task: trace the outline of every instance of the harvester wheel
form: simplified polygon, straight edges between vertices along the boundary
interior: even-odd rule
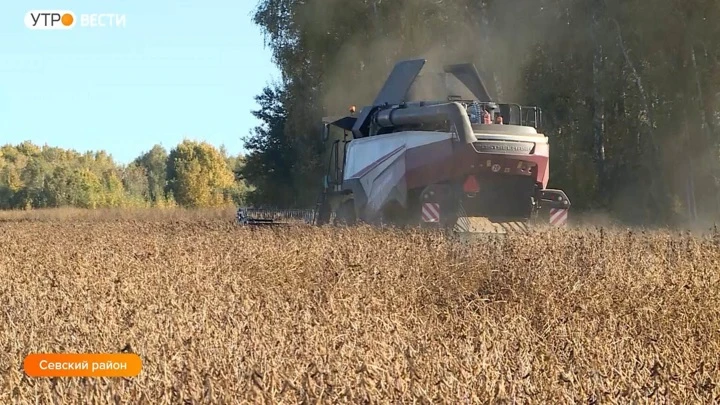
[[[323,200],[318,209],[316,220],[315,222],[317,226],[322,226],[327,224],[330,222],[331,212],[331,208],[329,203],[327,199],[323,199]]]
[[[349,226],[355,225],[356,221],[356,216],[355,212],[354,201],[351,199],[343,202],[337,210],[334,225]]]
[[[388,226],[399,227],[403,227],[407,225],[408,218],[408,210],[404,209],[398,201],[395,200],[388,203],[383,209],[380,216],[379,221],[382,225]]]

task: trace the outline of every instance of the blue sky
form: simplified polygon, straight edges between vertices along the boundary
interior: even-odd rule
[[[107,150],[119,163],[127,163],[159,142],[169,150],[185,138],[207,141],[219,147],[223,143],[231,154],[243,152],[242,140],[258,122],[249,112],[257,107],[253,98],[267,84],[280,76],[272,61],[270,47],[265,47],[261,30],[251,22],[251,15],[259,0],[162,0],[146,1],[31,0],[27,1],[5,1],[0,18],[0,144],[26,141],[81,150]],[[82,27],[78,24],[71,30],[34,31],[25,27],[23,20],[26,11],[68,9],[76,13],[116,13],[126,15],[126,27]]]

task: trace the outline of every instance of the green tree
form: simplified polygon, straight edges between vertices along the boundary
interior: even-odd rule
[[[246,157],[240,154],[236,156],[229,156],[226,158],[227,164],[235,176],[235,182],[233,187],[230,192],[232,201],[239,206],[246,205],[248,202],[248,197],[250,193],[254,191],[254,188],[248,186],[247,182],[243,179],[242,175],[246,162]]]
[[[145,167],[133,162],[126,167],[123,171],[122,183],[127,194],[127,198],[134,201],[152,201],[150,194],[150,189],[148,183],[149,179]]]
[[[152,149],[138,157],[133,163],[144,169],[147,177],[147,181],[149,200],[156,204],[165,199],[165,191],[167,184],[167,178],[166,180],[168,153],[160,144],[154,145]]]
[[[294,171],[298,156],[292,140],[285,131],[287,112],[284,107],[284,92],[277,84],[274,88],[266,87],[263,93],[255,98],[261,108],[252,112],[255,117],[261,120],[262,124],[254,129],[253,135],[245,140],[245,148],[250,152],[241,168],[236,168],[237,177],[254,186],[254,190],[249,193],[247,198],[249,203],[253,205],[271,205],[279,207],[290,207],[296,204],[299,190],[294,186],[297,175]]]

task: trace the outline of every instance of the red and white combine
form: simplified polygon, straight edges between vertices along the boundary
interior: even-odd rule
[[[330,143],[328,171],[324,179],[323,191],[314,216],[314,224],[321,225],[330,223],[351,224],[359,221],[372,224],[415,225],[448,229],[463,233],[503,233],[526,230],[529,224],[540,223],[555,226],[565,226],[570,202],[563,190],[547,189],[549,177],[549,138],[541,133],[542,113],[539,108],[493,102],[474,65],[465,63],[447,66],[440,72],[421,75],[426,59],[402,61],[396,64],[372,105],[365,107],[356,115],[353,107],[349,116],[324,119],[323,141]]]
[[[372,105],[365,107],[356,115],[353,107],[349,116],[323,119],[322,142],[330,142],[328,167],[318,205],[312,210],[294,211],[240,208],[237,221],[246,225],[278,225],[285,219],[301,220],[317,225],[366,223],[434,227],[465,234],[504,233],[527,230],[529,224],[541,224],[558,227],[566,226],[570,201],[562,190],[547,189],[549,178],[549,138],[541,133],[542,113],[540,108],[493,102],[474,65],[468,63],[445,66],[441,72],[421,75],[426,59],[405,60],[396,64]]]

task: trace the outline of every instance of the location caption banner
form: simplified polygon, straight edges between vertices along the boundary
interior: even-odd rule
[[[28,355],[24,360],[24,372],[31,377],[135,377],[142,371],[142,359],[135,353],[109,353],[105,354],[97,353],[34,353]]]

